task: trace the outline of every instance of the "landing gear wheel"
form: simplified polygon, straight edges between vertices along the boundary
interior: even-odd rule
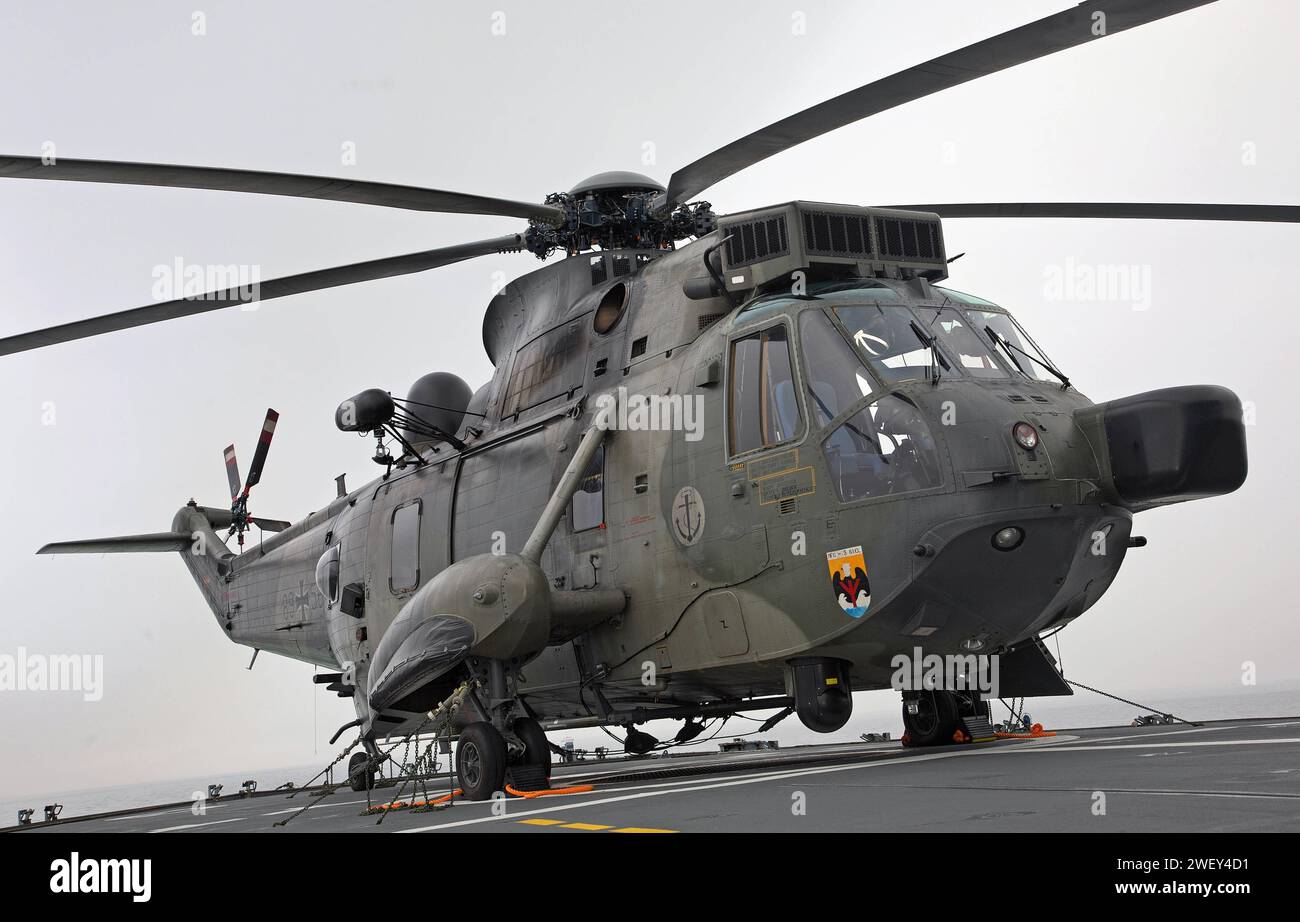
[[[539,767],[543,772],[545,779],[549,782],[552,766],[551,753],[546,736],[540,725],[535,719],[524,717],[513,721],[513,732],[526,747],[520,762],[524,765]]]
[[[945,691],[922,691],[914,699],[918,707],[917,714],[909,713],[909,699],[903,702],[903,719],[910,746],[942,745],[953,742],[953,733],[961,726],[956,698],[952,693]]]
[[[489,723],[480,721],[468,725],[460,734],[456,754],[456,767],[460,787],[464,796],[473,801],[487,800],[496,792],[504,789],[507,760],[505,741],[499,732]]]
[[[348,766],[348,775],[350,789],[355,792],[361,792],[374,788],[375,771],[370,766],[370,756],[364,752],[357,752],[351,756]]]

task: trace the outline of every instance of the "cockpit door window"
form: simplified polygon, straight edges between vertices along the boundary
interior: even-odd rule
[[[734,455],[790,441],[799,433],[801,415],[786,326],[779,324],[736,339],[731,343],[728,403],[730,451]]]

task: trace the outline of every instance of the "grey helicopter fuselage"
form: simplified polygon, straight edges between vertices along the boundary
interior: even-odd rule
[[[803,261],[808,272],[775,265],[781,284],[756,285],[762,261],[743,268],[728,240],[741,232],[724,220],[719,230],[674,251],[620,250],[577,254],[512,281],[488,306],[482,336],[496,373],[474,395],[456,435],[465,447],[426,442],[389,472],[235,557],[182,554],[231,641],[342,671],[340,690],[381,733],[411,729],[429,704],[368,715],[366,695],[374,650],[408,601],[435,575],[476,555],[519,553],[604,397],[674,407],[676,425],[654,425],[654,415],[614,427],[539,563],[555,590],[618,589],[627,595],[624,611],[531,657],[519,670],[517,693],[539,718],[556,726],[597,715],[597,697],[616,708],[682,705],[791,694],[791,663],[841,663],[844,683],[855,690],[889,687],[898,654],[1002,652],[1086,612],[1109,587],[1125,558],[1135,510],[1232,489],[1179,456],[1165,482],[1153,459],[1119,459],[1122,427],[1160,424],[1191,431],[1179,407],[1205,404],[1230,417],[1235,398],[1220,389],[1156,393],[1134,407],[1119,401],[1097,406],[1029,360],[1036,347],[1000,306],[932,284],[946,275],[941,246],[921,268]],[[192,505],[179,511],[172,531],[213,533],[203,512]],[[337,555],[335,577],[318,581],[323,555]],[[1015,426],[1032,425],[1037,444],[1019,444]],[[361,605],[344,602],[341,586],[360,592]],[[1024,357],[995,341],[998,330]],[[888,341],[916,335],[905,350]]]

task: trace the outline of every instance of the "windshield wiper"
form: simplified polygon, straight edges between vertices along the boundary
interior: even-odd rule
[[[952,368],[937,346],[937,337],[928,335],[915,321],[909,321],[909,326],[925,348],[929,349],[931,354],[931,363],[930,368],[932,385],[937,385],[941,377],[938,366],[942,366],[943,370],[948,371]]]
[[[1024,367],[1011,351],[1007,343],[1001,339],[995,331],[990,326],[986,326],[984,331],[996,348],[1000,347],[1006,357],[1018,371],[1028,377],[1029,374]]]
[[[1013,350],[1039,365],[1061,381],[1063,390],[1072,387],[1070,380],[1060,371],[1047,363],[999,336],[990,326],[986,326],[985,331],[995,345],[1001,346],[1010,359],[1022,373],[1028,374],[1012,353]]]

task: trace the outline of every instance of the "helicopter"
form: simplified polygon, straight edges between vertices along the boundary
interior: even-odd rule
[[[166,532],[45,544],[38,553],[178,552],[229,640],[330,670],[314,678],[355,706],[360,741],[347,771],[355,789],[372,785],[383,740],[413,733],[452,702],[458,784],[470,800],[549,782],[553,751],[547,731],[621,726],[631,756],[667,746],[636,727],[652,720],[682,720],[675,744],[698,738],[705,719],[770,710],[764,729],[791,715],[821,734],[837,731],[851,718],[854,691],[898,688],[898,659],[996,657],[998,694],[1017,697],[1071,694],[1040,638],[1073,622],[1102,598],[1132,546],[1134,513],[1235,491],[1247,478],[1245,427],[1237,395],[1216,385],[1171,387],[1097,404],[1086,398],[1005,307],[949,287],[943,220],[977,216],[1300,222],[1300,206],[1136,203],[957,203],[883,207],[795,201],[719,216],[698,196],[721,180],[812,137],[956,85],[1204,5],[1213,0],[1104,0],[1079,5],[867,84],[751,133],[674,172],[666,185],[634,172],[602,172],[536,204],[420,187],[247,170],[15,156],[0,157],[0,178],[165,186],[323,199],[393,208],[523,218],[528,226],[494,238],[262,281],[251,296],[265,300],[426,270],[501,251],[563,257],[510,282],[488,303],[481,331],[494,376],[478,389],[443,371],[422,376],[401,399],[378,387],[343,400],[334,419],[340,431],[374,435],[381,474],[294,523],[252,516],[248,503],[264,471],[279,414],[269,409],[247,477],[241,478],[234,445],[224,451],[231,508],[184,504]],[[987,690],[947,680],[901,688],[907,744],[930,746],[991,736]],[[246,303],[251,292],[235,287],[0,338],[0,356]],[[255,525],[269,535],[245,549],[244,534]]]

